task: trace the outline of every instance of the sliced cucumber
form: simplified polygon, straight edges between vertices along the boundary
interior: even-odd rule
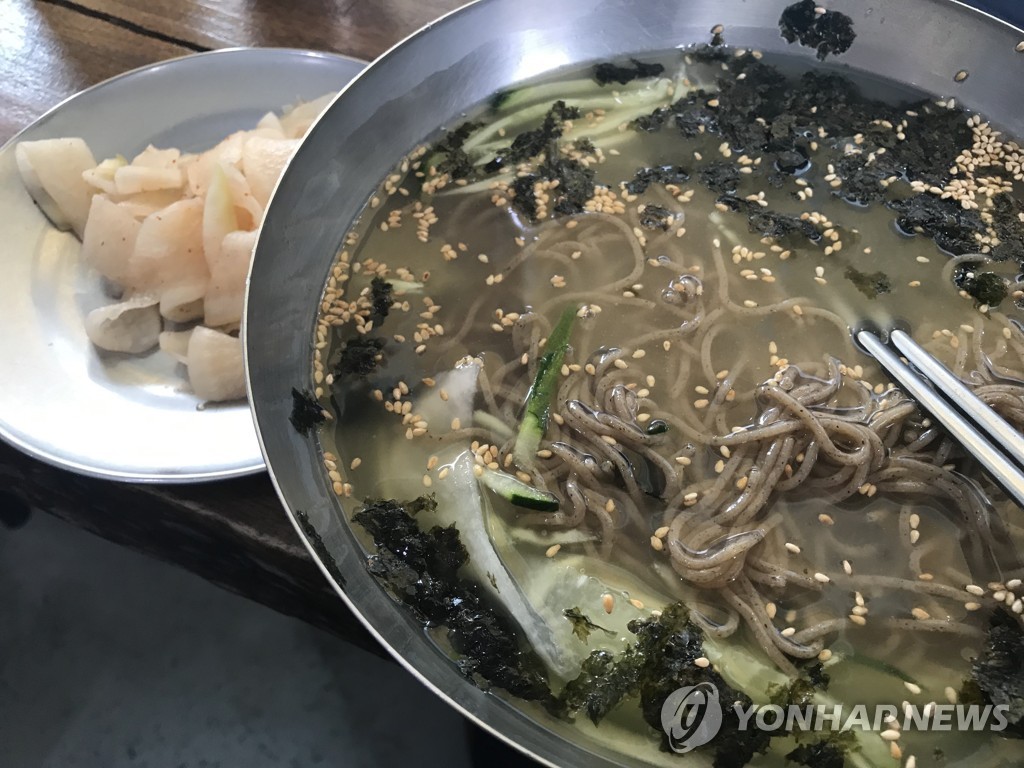
[[[486,469],[480,478],[481,482],[492,491],[516,506],[537,511],[556,511],[559,507],[559,502],[553,494],[525,483],[515,476],[504,472]]]
[[[552,399],[555,394],[563,360],[578,308],[575,304],[565,307],[557,324],[547,340],[547,350],[539,361],[535,380],[527,397],[526,412],[518,432],[514,452],[514,457],[519,466],[528,467],[533,465],[535,455],[548,424]]]

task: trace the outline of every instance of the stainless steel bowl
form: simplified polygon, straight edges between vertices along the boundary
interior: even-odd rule
[[[813,51],[785,44],[778,31],[779,14],[792,0],[524,0],[480,0],[426,27],[377,60],[340,95],[301,147],[276,190],[261,232],[248,287],[245,340],[251,401],[267,464],[284,506],[305,538],[295,514],[302,512],[323,541],[330,563],[305,540],[327,577],[345,601],[403,665],[461,712],[545,764],[589,766],[638,764],[638,759],[589,742],[569,725],[528,717],[495,695],[476,689],[425,637],[420,626],[382,590],[365,569],[365,558],[338,512],[312,440],[299,435],[290,425],[291,387],[310,387],[313,331],[319,298],[340,242],[375,187],[401,156],[436,128],[503,88],[558,67],[707,41],[711,27],[723,23],[728,45],[803,56],[813,62]],[[979,110],[1011,133],[1024,135],[1024,110],[1019,108],[1024,56],[1014,50],[1024,33],[951,0],[830,0],[828,7],[852,16],[858,39],[838,61],[854,69],[908,83],[935,94],[955,96],[962,104]],[[970,73],[965,81],[953,81],[961,69]]]

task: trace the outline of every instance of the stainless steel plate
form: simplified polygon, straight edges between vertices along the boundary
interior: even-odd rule
[[[234,49],[183,57],[138,69],[104,82],[63,102],[0,149],[0,387],[0,437],[44,461],[84,474],[133,481],[192,482],[255,473],[264,467],[248,406],[238,403],[198,410],[199,402],[187,389],[183,375],[172,360],[159,352],[142,357],[99,353],[86,338],[82,320],[89,310],[106,302],[98,276],[78,264],[79,241],[51,226],[24,190],[16,168],[13,148],[18,141],[68,136],[83,136],[98,159],[120,154],[130,157],[150,144],[195,151],[208,148],[233,131],[252,127],[266,111],[342,88],[365,64],[337,55],[285,49]]]
[[[289,424],[290,388],[311,388],[312,338],[319,298],[342,237],[377,184],[403,155],[437,128],[504,87],[559,67],[707,41],[713,25],[724,24],[726,41],[734,46],[801,56],[813,63],[813,51],[787,45],[778,32],[779,13],[793,0],[560,0],[482,0],[431,25],[378,60],[350,85],[314,128],[278,186],[261,234],[250,278],[246,335],[248,378],[258,428],[272,478],[294,522],[300,511],[324,545],[308,547],[337,591],[402,663],[459,710],[546,764],[564,766],[642,765],[641,759],[620,745],[601,743],[584,732],[537,713],[530,717],[497,695],[477,689],[426,637],[415,621],[385,593],[366,571],[365,559],[345,521],[341,520],[312,438],[299,435]],[[1022,32],[948,0],[830,0],[828,7],[852,16],[858,36],[853,46],[837,63],[955,98],[982,112],[1013,134],[1024,134],[1024,111],[1020,107],[1024,54],[1014,51]],[[971,73],[962,83],[953,81],[959,69]],[[684,762],[705,764],[693,753]]]

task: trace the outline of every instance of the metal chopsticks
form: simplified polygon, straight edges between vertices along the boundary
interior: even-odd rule
[[[1024,437],[980,399],[941,363],[901,330],[893,330],[889,335],[889,342],[912,363],[917,370],[912,369],[871,330],[859,330],[855,335],[859,344],[877,360],[900,385],[979,461],[1015,501],[1024,509]]]

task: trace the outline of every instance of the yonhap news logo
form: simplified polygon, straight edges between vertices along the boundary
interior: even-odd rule
[[[708,743],[719,733],[723,719],[723,712],[717,688],[713,683],[704,682],[694,686],[681,687],[668,696],[661,708],[661,724],[668,738],[670,748],[676,753],[683,754]]]
[[[683,754],[711,742],[721,729],[726,712],[731,711],[735,716],[739,731],[755,729],[766,732],[783,731],[873,731],[885,738],[887,733],[910,731],[1004,731],[1008,725],[1008,705],[975,705],[931,703],[921,706],[906,703],[902,708],[890,704],[868,705],[818,704],[780,706],[775,704],[763,705],[721,701],[717,687],[713,683],[704,682],[697,685],[681,687],[667,697],[661,708],[661,723],[672,751]]]

